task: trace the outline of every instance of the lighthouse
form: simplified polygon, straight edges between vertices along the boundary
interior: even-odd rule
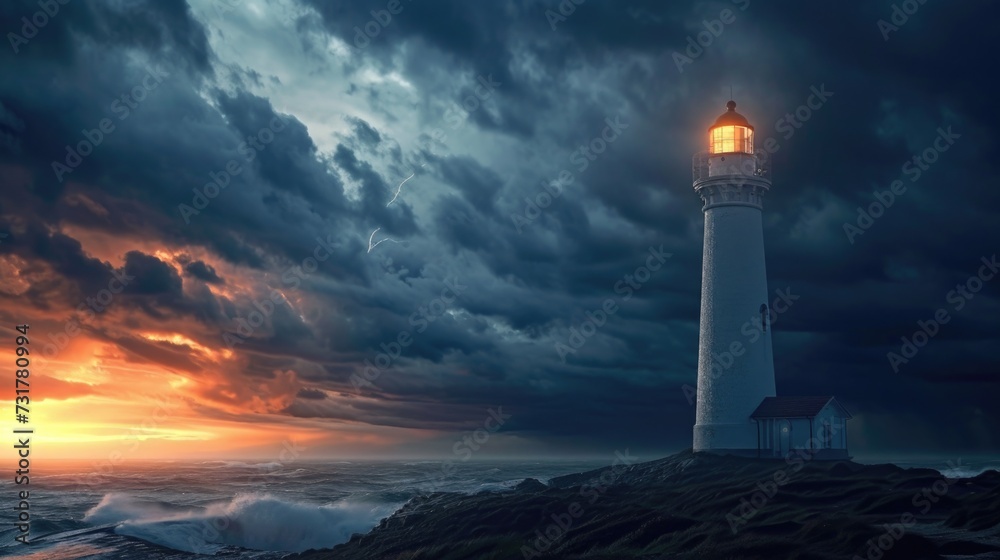
[[[764,398],[775,395],[775,380],[772,354],[771,331],[768,327],[767,289],[762,221],[763,199],[771,186],[766,160],[754,153],[754,128],[736,109],[736,102],[728,101],[727,109],[708,130],[709,150],[695,156],[693,188],[703,201],[704,235],[698,365],[696,423],[694,427],[693,447],[695,451],[738,452],[742,450],[757,450],[757,432],[750,416]]]
[[[736,110],[736,102],[728,101],[726,110],[708,130],[708,150],[693,156],[693,187],[703,204],[704,236],[697,383],[696,420],[693,430],[693,451],[765,457],[785,457],[794,449],[806,450],[818,458],[847,458],[846,422],[850,415],[833,397],[777,397],[772,349],[772,323],[779,300],[769,302],[766,273],[762,219],[764,197],[771,188],[770,164],[766,151],[754,152],[754,127]]]

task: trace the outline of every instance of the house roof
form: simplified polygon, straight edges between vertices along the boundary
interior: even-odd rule
[[[832,401],[845,418],[850,418],[851,416],[844,407],[831,396],[782,396],[780,397],[766,397],[752,414],[750,418],[809,418],[814,417],[828,404]]]

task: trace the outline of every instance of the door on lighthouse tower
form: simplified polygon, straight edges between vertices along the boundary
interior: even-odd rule
[[[787,420],[782,420],[778,422],[778,436],[779,444],[778,446],[779,456],[786,457],[790,451],[791,433],[791,423]]]

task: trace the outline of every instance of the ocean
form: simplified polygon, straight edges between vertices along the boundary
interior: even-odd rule
[[[51,463],[45,468],[32,466],[29,489],[31,521],[29,546],[14,540],[20,533],[15,525],[16,491],[25,488],[5,484],[0,529],[0,556],[39,560],[73,559],[156,560],[193,558],[192,552],[220,558],[275,559],[312,548],[328,548],[348,540],[352,534],[367,532],[413,497],[435,491],[472,492],[508,490],[529,476],[545,482],[552,477],[606,466],[608,461],[516,462],[455,461],[453,470],[446,470],[442,461],[314,462],[299,461],[284,465],[274,462],[208,461],[191,463],[171,462],[127,463],[100,471],[89,465]]]
[[[291,552],[330,547],[348,540],[352,534],[367,532],[413,497],[437,491],[471,493],[509,490],[528,477],[546,482],[553,477],[585,471],[610,464],[596,460],[549,462],[478,461],[456,462],[453,471],[444,470],[442,461],[346,461],[277,463],[228,461],[126,463],[102,473],[87,465],[63,463],[32,470],[30,482],[31,545],[15,542],[18,531],[12,514],[17,486],[6,485],[0,529],[0,556],[39,560],[74,559],[157,560],[194,558],[193,553],[228,559],[279,559]],[[948,465],[945,460],[897,461],[901,467],[933,467],[947,476],[973,476],[987,469],[1000,469],[1000,461],[962,461]]]

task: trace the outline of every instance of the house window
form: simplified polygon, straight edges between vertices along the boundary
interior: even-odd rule
[[[824,448],[829,449],[832,447],[833,432],[831,422],[828,420],[824,420],[823,429],[823,436]]]
[[[767,332],[767,329],[769,317],[768,308],[767,304],[761,304],[759,310],[761,323],[761,327],[763,332]]]

